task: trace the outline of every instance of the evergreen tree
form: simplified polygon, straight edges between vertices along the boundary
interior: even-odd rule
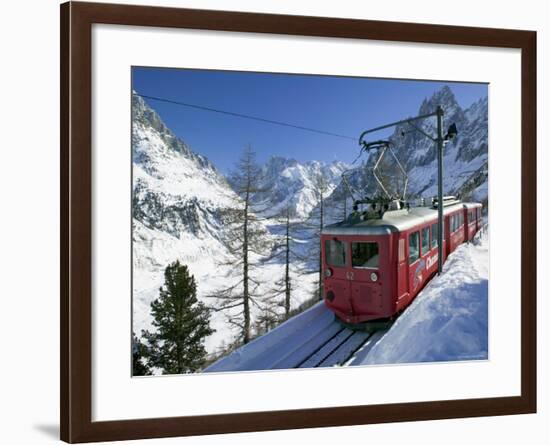
[[[209,327],[210,312],[208,308],[196,298],[197,289],[194,276],[190,274],[187,266],[176,261],[165,268],[165,284],[160,289],[160,297],[151,303],[151,311],[156,332],[144,332],[144,336],[148,341],[149,345],[147,355],[150,365],[161,369],[163,374],[179,374],[199,371],[206,361],[206,351],[203,343],[205,338],[215,331]]]
[[[147,355],[147,346],[132,332],[132,376],[146,376],[152,374],[149,364],[145,362]]]

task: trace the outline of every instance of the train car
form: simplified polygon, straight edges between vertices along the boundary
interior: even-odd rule
[[[325,227],[321,235],[321,250],[323,269],[323,289],[325,305],[344,323],[357,327],[375,320],[391,320],[411,303],[428,281],[436,274],[438,265],[438,218],[437,203],[430,207],[419,207],[405,208],[397,202],[393,207],[388,206],[384,212],[354,212],[345,221]],[[463,203],[450,196],[444,202],[444,224],[443,261],[461,244],[472,239],[481,227],[481,203]]]

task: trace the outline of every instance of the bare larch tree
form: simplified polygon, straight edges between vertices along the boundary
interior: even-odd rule
[[[314,269],[318,276],[315,293],[318,299],[322,300],[322,255],[320,245],[320,239],[321,233],[326,221],[326,209],[325,207],[327,196],[329,192],[329,186],[324,175],[320,171],[313,179],[314,188],[313,190],[315,206],[309,216],[306,225],[312,232],[310,239],[310,245],[309,258],[316,258],[316,265]]]
[[[249,145],[244,150],[229,180],[234,190],[241,199],[238,207],[223,210],[224,222],[226,226],[225,243],[231,255],[230,259],[222,264],[231,266],[232,270],[227,278],[234,281],[231,285],[218,291],[213,295],[217,300],[215,310],[224,312],[229,323],[239,328],[241,341],[246,344],[251,340],[252,313],[252,305],[256,306],[258,310],[262,310],[261,302],[262,296],[257,292],[260,282],[253,277],[253,270],[260,262],[260,258],[269,252],[270,242],[268,233],[260,223],[260,219],[255,212],[259,208],[251,206],[253,194],[261,191],[261,170],[255,159],[255,153]]]
[[[284,264],[284,269],[283,276],[274,283],[274,287],[270,294],[284,309],[284,318],[287,319],[290,313],[291,305],[292,282],[291,273],[302,274],[306,272],[301,265],[305,260],[304,255],[300,253],[299,248],[300,239],[298,237],[299,232],[303,229],[303,221],[299,220],[295,212],[290,206],[286,206],[276,218],[276,220],[280,226],[281,232],[272,246],[271,254],[265,261],[270,262],[274,260]],[[280,301],[281,295],[285,297]]]

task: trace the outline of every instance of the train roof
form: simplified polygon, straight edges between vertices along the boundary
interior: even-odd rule
[[[382,218],[354,221],[350,219],[334,224],[327,226],[322,230],[322,234],[335,235],[348,235],[352,234],[363,235],[367,234],[380,235],[388,234],[399,231],[403,231],[428,222],[437,222],[438,210],[431,207],[414,207],[407,210],[407,209],[387,211],[383,214]],[[444,215],[452,213],[460,209],[481,207],[480,203],[457,203],[452,205],[444,207]]]

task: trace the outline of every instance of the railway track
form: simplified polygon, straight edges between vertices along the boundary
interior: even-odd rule
[[[350,358],[369,338],[371,334],[364,332],[355,332],[345,328],[341,328],[338,332],[313,351],[299,363],[294,367],[299,368],[326,367],[342,365],[347,362]]]
[[[279,327],[247,344],[205,369],[206,372],[306,368],[316,368],[338,366],[352,366],[356,364],[360,364],[370,349],[382,336],[385,331],[378,331],[373,334],[363,331],[354,331],[343,326],[337,322],[334,316],[322,303],[288,321]]]

